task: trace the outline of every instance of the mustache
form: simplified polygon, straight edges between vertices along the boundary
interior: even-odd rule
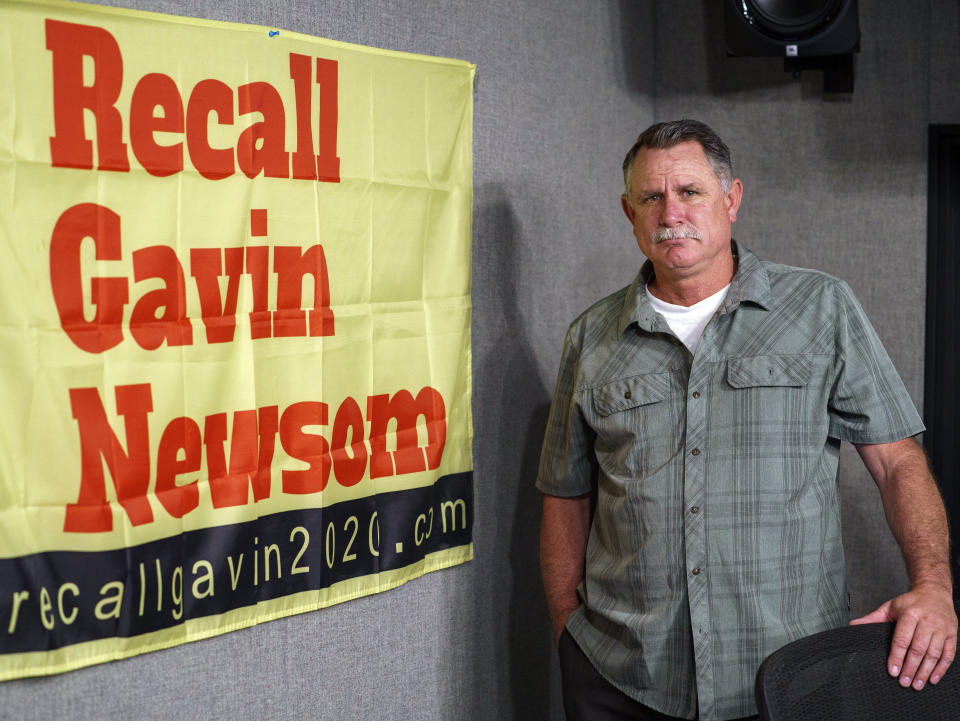
[[[658,244],[667,240],[671,240],[685,238],[696,240],[701,240],[702,238],[700,231],[692,225],[683,225],[675,227],[662,228],[650,234],[650,239],[653,244]]]

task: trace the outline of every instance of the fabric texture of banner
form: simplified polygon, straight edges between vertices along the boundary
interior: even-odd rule
[[[0,5],[0,163],[0,395],[0,680],[60,672],[195,640],[390,589],[422,574],[471,560],[473,521],[470,316],[473,66],[467,62],[377,50],[266,28],[59,2],[10,0]]]

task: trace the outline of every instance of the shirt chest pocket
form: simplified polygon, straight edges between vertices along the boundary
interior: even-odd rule
[[[729,359],[727,365],[727,381],[732,387],[740,389],[774,387],[802,388],[809,384],[813,371],[813,363],[808,355],[767,355],[761,356]]]
[[[729,440],[734,446],[756,457],[783,457],[784,449],[815,444],[820,431],[818,418],[825,417],[825,408],[817,408],[819,394],[813,388],[814,360],[811,356],[799,355],[770,355],[728,359],[726,371],[727,391],[721,391],[722,411],[731,425],[724,424],[722,432],[731,434]],[[823,440],[821,436],[818,442],[822,448]]]
[[[645,477],[659,470],[676,454],[682,440],[682,415],[678,409],[679,401],[673,373],[668,371],[634,376],[609,382],[594,388],[592,403],[594,426],[597,436],[595,448],[598,460],[610,476],[622,478],[624,482]]]

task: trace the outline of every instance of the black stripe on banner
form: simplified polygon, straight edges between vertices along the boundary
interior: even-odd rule
[[[189,619],[205,617],[296,593],[326,588],[340,581],[409,566],[430,553],[471,543],[473,516],[472,471],[442,477],[432,486],[386,493],[343,502],[324,508],[297,510],[270,515],[239,524],[198,530],[129,548],[95,552],[46,552],[0,561],[0,654],[46,651],[78,643],[114,637],[129,637],[178,625]]]

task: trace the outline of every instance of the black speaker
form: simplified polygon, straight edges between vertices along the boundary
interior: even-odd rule
[[[776,56],[795,58],[848,55],[859,51],[860,37],[857,0],[724,0],[727,52],[733,56]]]

